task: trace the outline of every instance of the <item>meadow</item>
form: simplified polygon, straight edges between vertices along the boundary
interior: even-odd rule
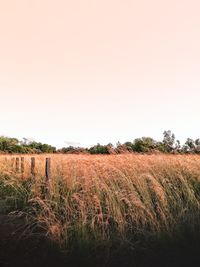
[[[158,251],[169,246],[177,252],[181,244],[186,244],[186,248],[198,249],[200,244],[200,155],[181,155],[159,154],[145,155],[132,153],[116,155],[48,155],[51,159],[51,178],[47,183],[44,173],[46,155],[34,155],[36,162],[35,177],[30,174],[30,163],[32,155],[26,155],[24,173],[17,172],[13,166],[14,155],[0,155],[0,214],[9,214],[14,217],[21,217],[26,219],[26,228],[23,233],[29,235],[35,231],[40,232],[45,236],[62,251],[66,254],[83,256],[90,262],[90,255],[94,255],[95,259],[91,266],[117,266],[117,261],[123,260],[123,266],[143,266],[141,258],[145,255],[149,259],[149,251]],[[199,266],[193,264],[190,256],[191,266]],[[134,257],[135,265],[131,264]],[[163,262],[162,266],[169,266]],[[195,243],[195,247],[191,245]]]

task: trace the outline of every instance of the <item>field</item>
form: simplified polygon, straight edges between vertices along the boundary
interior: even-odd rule
[[[150,266],[149,260],[155,266],[185,266],[196,266],[200,264],[199,258],[200,234],[200,155],[149,155],[123,154],[121,155],[95,156],[89,155],[35,155],[35,176],[31,175],[31,156],[26,155],[24,172],[16,171],[15,166],[12,159],[19,156],[0,155],[0,216],[8,217],[11,223],[17,222],[21,238],[31,240],[39,236],[39,240],[45,239],[57,252],[62,254],[62,262],[64,267],[65,260],[70,258],[70,264],[74,266],[80,266],[76,261],[80,261],[92,266]],[[45,157],[51,157],[51,178],[47,182],[45,176]]]

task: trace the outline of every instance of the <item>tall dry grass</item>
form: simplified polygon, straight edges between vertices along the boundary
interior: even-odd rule
[[[111,246],[115,244],[128,244],[134,247],[141,241],[147,241],[162,236],[182,235],[186,229],[195,233],[200,230],[200,156],[194,155],[140,155],[129,154],[123,155],[96,156],[88,155],[51,155],[52,161],[52,177],[47,191],[45,190],[44,175],[45,155],[36,156],[36,178],[31,180],[30,169],[30,156],[25,156],[25,172],[23,176],[14,172],[12,165],[12,156],[0,156],[0,188],[1,198],[11,210],[20,210],[32,217],[35,223],[45,229],[47,236],[61,245],[68,248],[75,246]],[[9,198],[14,200],[9,202]]]

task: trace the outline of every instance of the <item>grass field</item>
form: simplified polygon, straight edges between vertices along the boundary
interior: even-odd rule
[[[47,185],[45,181],[44,172],[46,155],[35,155],[36,161],[36,176],[31,178],[30,169],[30,156],[25,156],[25,174],[18,173],[13,169],[12,156],[0,155],[0,214],[6,214],[10,213],[14,216],[20,216],[26,219],[26,233],[27,235],[39,228],[51,241],[67,253],[75,253],[86,257],[90,254],[97,255],[103,255],[101,259],[97,260],[101,266],[108,266],[109,257],[114,258],[121,253],[126,258],[140,250],[137,254],[145,253],[157,247],[175,246],[178,252],[179,245],[184,243],[193,248],[192,243],[196,242],[195,249],[199,246],[200,234],[200,155],[143,155],[125,154],[123,155],[98,156],[84,155],[48,155],[51,159],[51,179]],[[138,266],[136,258],[134,266]]]

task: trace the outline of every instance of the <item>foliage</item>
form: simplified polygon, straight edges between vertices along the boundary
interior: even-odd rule
[[[15,138],[11,138],[3,136],[0,136],[0,153],[8,153],[31,154],[52,153],[75,154],[117,154],[134,152],[139,153],[153,153],[157,152],[166,153],[193,153],[200,154],[200,139],[195,140],[188,138],[183,146],[181,146],[180,141],[176,139],[174,134],[169,130],[163,133],[163,141],[157,141],[150,137],[137,138],[131,142],[130,141],[123,143],[117,142],[116,146],[110,143],[106,145],[97,144],[89,148],[77,147],[72,146],[64,147],[60,149],[56,149],[56,147],[38,142],[33,141],[23,137],[23,141],[19,141],[19,140]]]
[[[98,142],[98,144],[90,148],[89,149],[90,154],[109,154],[109,149],[108,145],[106,146],[100,145]]]
[[[192,140],[194,139],[188,138],[185,143],[183,147],[183,152],[188,153],[200,153],[200,139]]]
[[[0,136],[0,151],[7,153],[18,153],[22,154],[33,153],[54,153],[56,152],[56,148],[50,145],[46,144],[39,143],[34,141],[28,143],[26,138],[24,138],[24,141],[19,141],[19,140],[15,138],[11,138],[2,136]]]
[[[156,148],[156,141],[153,139],[149,137],[141,137],[143,138],[138,138],[134,140],[132,147],[133,151],[138,152],[142,152],[144,153],[152,151]]]
[[[39,142],[40,143],[36,142],[32,142],[27,146],[30,148],[35,151],[39,153],[54,153],[56,152],[56,148],[52,146],[47,144],[43,144]]]
[[[60,149],[57,150],[57,153],[70,154],[88,154],[88,150],[80,147],[68,146],[70,147],[64,147]]]

